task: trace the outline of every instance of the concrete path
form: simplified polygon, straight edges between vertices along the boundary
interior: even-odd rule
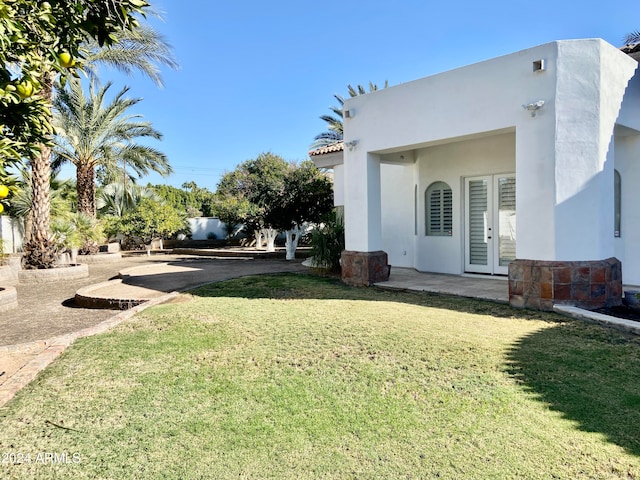
[[[503,303],[509,303],[509,295],[507,278],[503,276],[455,275],[431,273],[422,273],[410,268],[404,268],[392,267],[389,281],[376,284],[379,288],[439,293],[488,300]]]
[[[7,402],[76,339],[104,332],[149,306],[178,299],[178,292],[193,288],[200,285],[248,275],[309,271],[297,260],[291,262],[275,258],[265,259],[239,257],[231,258],[207,256],[197,255],[156,254],[150,257],[144,256],[124,257],[121,261],[89,266],[89,278],[75,281],[35,285],[16,285],[19,308],[0,315],[0,407]],[[424,291],[483,299],[504,303],[508,302],[508,284],[504,277],[467,276],[421,273],[414,269],[392,268],[390,280],[376,285],[382,288],[416,291]],[[83,308],[74,307],[74,295],[80,291],[86,292],[93,298],[111,299],[118,303],[142,304],[125,311]],[[578,309],[564,309],[561,313],[640,333],[640,329],[626,321]]]
[[[302,266],[300,261],[287,261],[278,259],[220,258],[199,256],[158,254],[150,257],[144,256],[124,257],[122,261],[89,266],[89,278],[74,281],[51,284],[26,285],[16,284],[19,307],[0,316],[0,407],[7,402],[76,339],[104,332],[149,306],[169,301],[177,297],[177,293],[200,285],[242,276],[286,272],[308,272],[307,268]],[[82,308],[75,307],[73,300],[76,292],[92,285],[99,285],[94,294],[123,299],[143,299],[147,302],[127,311]],[[120,271],[124,274],[122,281],[116,279]]]

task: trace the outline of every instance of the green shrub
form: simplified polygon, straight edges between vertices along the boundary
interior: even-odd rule
[[[311,250],[312,261],[314,267],[324,269],[333,272],[338,272],[341,270],[340,261],[341,254],[345,247],[344,224],[342,216],[338,216],[334,211],[326,217],[323,223],[312,231]]]

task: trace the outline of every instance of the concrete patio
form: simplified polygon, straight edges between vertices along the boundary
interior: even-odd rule
[[[415,269],[392,267],[389,281],[377,283],[377,287],[388,289],[447,294],[493,301],[504,303],[508,303],[509,299],[507,276],[461,275],[455,275],[419,272]]]

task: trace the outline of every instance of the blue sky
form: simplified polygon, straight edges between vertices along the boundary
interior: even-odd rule
[[[578,2],[538,0],[534,1],[442,2],[411,0],[384,1],[326,0],[318,3],[307,0],[237,0],[226,3],[212,0],[150,0],[163,13],[164,22],[151,21],[173,46],[181,70],[163,72],[165,87],[159,90],[151,81],[141,77],[123,77],[105,68],[100,71],[102,80],[114,79],[114,91],[125,85],[132,87],[129,95],[145,99],[134,108],[165,135],[156,146],[167,154],[176,173],[169,177],[149,176],[140,183],[164,183],[176,186],[191,180],[214,191],[221,174],[267,150],[294,161],[304,160],[315,135],[326,129],[319,117],[335,104],[334,94],[346,95],[346,84],[383,83],[386,79],[391,86],[558,39],[599,37],[619,47],[625,34],[640,27],[640,17],[629,2],[593,0]],[[66,168],[62,176],[72,176],[74,171]]]

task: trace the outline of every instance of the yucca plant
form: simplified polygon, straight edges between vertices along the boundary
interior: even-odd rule
[[[341,268],[340,261],[342,251],[345,249],[344,224],[342,217],[334,211],[330,213],[322,224],[312,231],[312,237],[311,251],[312,263],[314,267],[333,272],[340,272]]]
[[[52,231],[60,249],[66,249],[72,252],[74,258],[76,249],[79,254],[95,254],[99,252],[99,243],[104,240],[104,233],[101,225],[99,221],[83,213],[74,212],[55,219],[52,223]]]

